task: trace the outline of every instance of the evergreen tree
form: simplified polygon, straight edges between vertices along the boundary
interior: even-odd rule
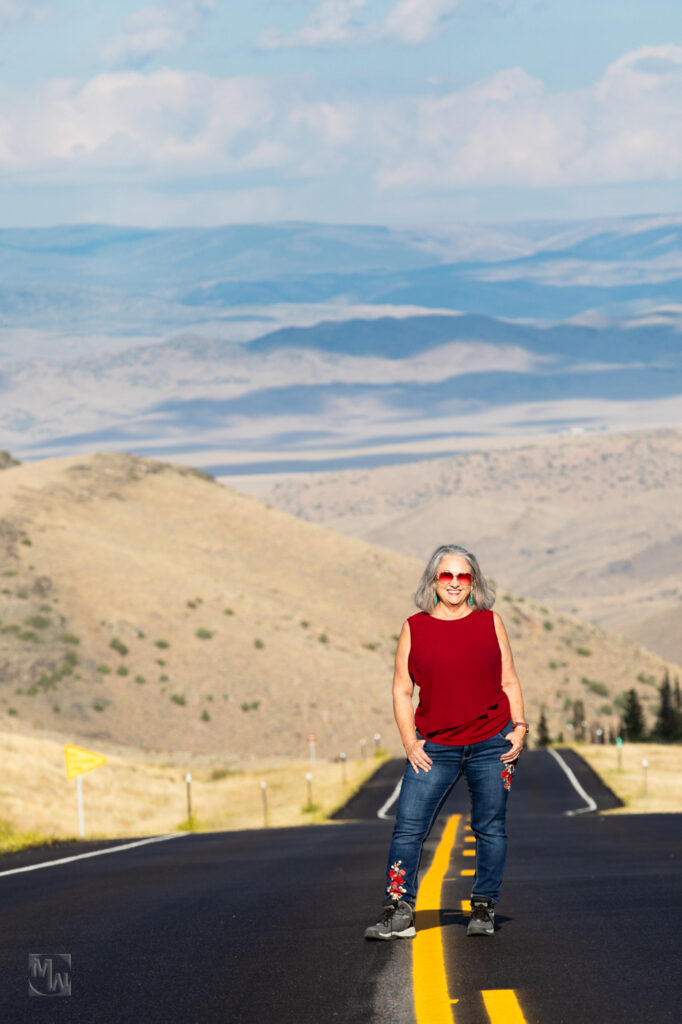
[[[573,716],[574,736],[576,740],[581,741],[585,740],[585,727],[583,724],[585,717],[584,706],[582,700],[576,700],[573,705]]]
[[[626,704],[623,719],[624,732],[628,740],[632,742],[642,741],[645,737],[645,724],[643,710],[637,693],[635,689],[630,689],[626,695]]]
[[[660,704],[653,732],[656,739],[662,742],[674,742],[678,737],[680,727],[679,716],[674,706],[674,698],[668,672],[666,669],[659,691]]]
[[[537,738],[536,742],[538,747],[545,748],[552,742],[547,722],[544,708],[542,708],[538,726]]]

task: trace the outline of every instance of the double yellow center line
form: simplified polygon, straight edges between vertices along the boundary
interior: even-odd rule
[[[456,1024],[455,1004],[460,1001],[449,994],[440,921],[442,883],[448,869],[461,815],[453,815],[448,819],[431,865],[421,881],[416,902],[417,919],[420,925],[413,943],[413,986],[417,1024]],[[490,1024],[527,1024],[513,990],[483,990],[482,996]],[[474,875],[474,869],[463,869],[461,875]],[[462,901],[462,909],[468,908],[468,901]],[[467,848],[463,853],[470,855]]]

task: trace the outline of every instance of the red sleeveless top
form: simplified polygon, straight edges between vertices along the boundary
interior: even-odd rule
[[[441,620],[421,611],[408,619],[411,636],[408,670],[413,682],[420,687],[419,704],[415,713],[415,724],[423,738],[447,745],[465,745],[489,738],[506,728],[511,716],[509,701],[501,686],[501,656],[492,610],[476,610],[461,619]]]

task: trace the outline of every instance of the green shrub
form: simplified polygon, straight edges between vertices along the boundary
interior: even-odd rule
[[[215,633],[213,631],[203,628],[198,628],[195,633],[196,637],[202,639],[211,639]]]
[[[592,655],[591,649],[584,647],[576,647],[576,653],[581,656],[588,657]]]
[[[165,682],[169,681],[169,676],[165,674],[162,674],[159,678],[160,683],[161,682]]]
[[[614,712],[611,704],[604,704],[599,707],[598,712],[600,714],[606,715],[610,715]]]
[[[234,610],[231,608],[225,608],[224,610],[224,614],[230,616],[234,615]]]
[[[24,623],[36,629],[46,629],[51,624],[51,620],[45,616],[36,614],[25,619]]]
[[[78,658],[74,651],[68,651],[65,656],[65,664],[74,667],[78,662]]]
[[[146,683],[146,678],[142,675],[139,674],[135,676],[135,682],[139,684],[142,684]]]
[[[5,577],[13,577],[17,575],[18,575],[18,570],[6,570],[2,572],[2,576]]]
[[[196,602],[192,601],[187,601],[186,604],[188,608],[195,609],[197,608]]]
[[[16,597],[22,599],[28,599],[28,594],[26,591],[22,590],[16,592]]]
[[[180,694],[172,694],[170,699],[175,703],[180,706],[186,706],[186,699],[184,695]]]
[[[36,685],[32,685],[26,690],[26,694],[32,696],[36,695],[38,692],[38,688]]]
[[[554,660],[550,660],[548,663],[549,668],[554,670],[558,668],[558,663]]]
[[[259,650],[264,648],[265,646],[263,640],[259,638],[255,638],[253,642],[253,644],[254,648],[259,649]]]
[[[369,642],[362,644],[363,648],[371,651],[375,651],[377,650],[379,645],[376,643]]]
[[[94,701],[92,706],[95,711],[101,712],[105,710],[105,706],[102,702],[98,701]]]
[[[61,638],[62,642],[74,645],[79,645],[80,641],[78,637],[71,633],[66,632],[61,634]]]
[[[235,768],[220,768],[212,770],[209,781],[219,781],[232,776],[241,774],[243,770]]]
[[[170,646],[169,642],[163,639],[162,639],[155,641],[155,645],[160,649],[166,649]]]
[[[206,709],[203,709],[200,717],[202,721],[208,722],[212,719],[209,713]]]
[[[17,638],[23,640],[33,642],[43,643],[44,641],[42,637],[37,633],[33,630],[24,630],[16,633]]]
[[[311,623],[307,620],[301,620],[300,622],[300,626],[305,629],[309,628],[310,624]]]
[[[127,666],[120,664],[117,669],[117,674],[120,676],[126,676],[129,674],[129,670]]]
[[[581,680],[582,684],[586,687],[588,691],[596,694],[600,696],[608,696],[610,691],[606,685],[600,682],[592,680],[586,677],[582,677]]]
[[[645,674],[644,672],[640,672],[637,676],[637,681],[647,685],[653,686],[657,685],[654,676]]]
[[[104,674],[108,674],[111,672],[111,668],[107,664],[103,663],[98,665],[96,669],[98,673]]]
[[[27,536],[22,538],[21,543],[23,545],[28,546],[32,546],[32,542],[30,538]]]
[[[53,712],[58,713],[60,713],[60,707],[58,704],[54,704],[52,707]]]
[[[156,659],[156,664],[160,666],[161,667],[165,667],[167,662],[163,659],[158,658],[160,659]]]
[[[109,647],[116,651],[122,656],[126,656],[129,652],[128,648],[119,638],[115,637],[110,641]]]
[[[257,710],[260,704],[260,700],[255,700],[250,702],[242,702],[241,706],[241,710],[245,712],[252,710]]]
[[[320,643],[326,644],[330,641],[326,633],[322,633],[317,638]]]
[[[18,711],[14,707],[10,707],[7,709],[8,715],[12,716],[16,716],[18,715]]]
[[[543,624],[543,628],[548,631],[549,631],[553,630],[554,626],[554,624],[549,620],[544,620]]]

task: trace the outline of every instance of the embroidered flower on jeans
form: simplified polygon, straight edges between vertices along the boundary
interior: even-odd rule
[[[402,862],[399,860],[394,863],[389,870],[389,884],[387,887],[387,892],[392,899],[399,900],[406,890],[402,883],[406,872],[400,866]]]
[[[517,767],[513,764],[509,764],[505,766],[505,767],[500,776],[504,781],[504,786],[506,790],[510,790],[512,777]]]

